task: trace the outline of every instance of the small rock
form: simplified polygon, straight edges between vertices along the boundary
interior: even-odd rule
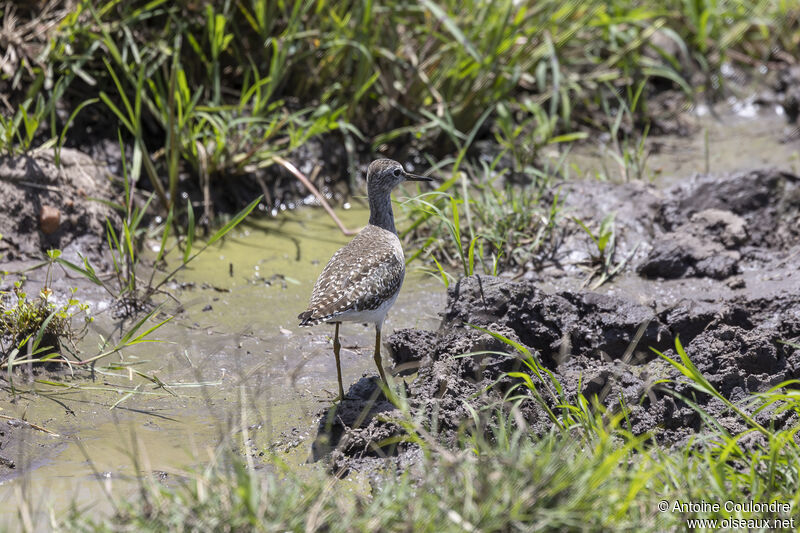
[[[729,211],[711,208],[693,214],[690,219],[691,223],[688,228],[694,235],[700,238],[709,238],[718,242],[729,249],[739,248],[747,239],[746,222],[743,218]]]
[[[731,289],[741,289],[745,288],[746,284],[743,278],[739,277],[733,277],[726,282],[726,285]]]
[[[44,204],[41,209],[39,218],[40,228],[44,234],[49,235],[58,230],[60,223],[60,212],[58,208]]]
[[[208,312],[213,310],[213,308],[211,304],[207,304],[202,310],[204,312]]]

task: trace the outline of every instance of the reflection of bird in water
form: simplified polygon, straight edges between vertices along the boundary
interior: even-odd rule
[[[368,199],[370,210],[369,224],[354,237],[352,241],[336,252],[325,267],[315,284],[308,309],[298,316],[301,326],[311,326],[322,322],[335,323],[334,349],[339,387],[339,400],[344,398],[340,360],[339,324],[344,321],[368,323],[375,323],[376,335],[374,359],[383,382],[387,383],[381,362],[380,349],[381,328],[387,313],[398,296],[405,275],[405,261],[401,243],[397,235],[391,203],[391,190],[404,181],[430,181],[432,179],[407,173],[398,162],[386,158],[371,162],[367,172]]]

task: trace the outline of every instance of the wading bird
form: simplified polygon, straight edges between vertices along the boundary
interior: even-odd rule
[[[382,366],[380,351],[382,326],[387,313],[398,296],[405,275],[405,261],[401,243],[397,235],[391,203],[391,191],[403,181],[431,181],[431,178],[411,174],[406,172],[400,163],[389,159],[379,159],[371,163],[367,172],[367,184],[370,213],[369,224],[355,236],[353,240],[335,253],[325,267],[315,284],[308,308],[298,316],[301,326],[312,326],[322,322],[335,324],[334,348],[339,390],[339,397],[333,401],[344,399],[340,359],[339,327],[341,322],[374,323],[376,332],[374,360],[382,380],[388,386]]]

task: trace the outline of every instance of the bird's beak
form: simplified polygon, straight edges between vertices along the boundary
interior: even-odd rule
[[[409,181],[424,181],[429,182],[434,180],[430,177],[422,176],[413,174],[406,172],[405,175],[405,179]]]

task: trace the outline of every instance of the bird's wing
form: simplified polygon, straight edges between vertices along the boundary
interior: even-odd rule
[[[388,299],[398,291],[403,280],[405,269],[403,258],[393,249],[387,249],[379,253],[362,255],[356,252],[355,246],[348,245],[338,251],[327,264],[316,283],[313,291],[309,308],[299,316],[302,325],[311,325],[328,320],[345,311],[359,311],[377,309],[381,303]]]

